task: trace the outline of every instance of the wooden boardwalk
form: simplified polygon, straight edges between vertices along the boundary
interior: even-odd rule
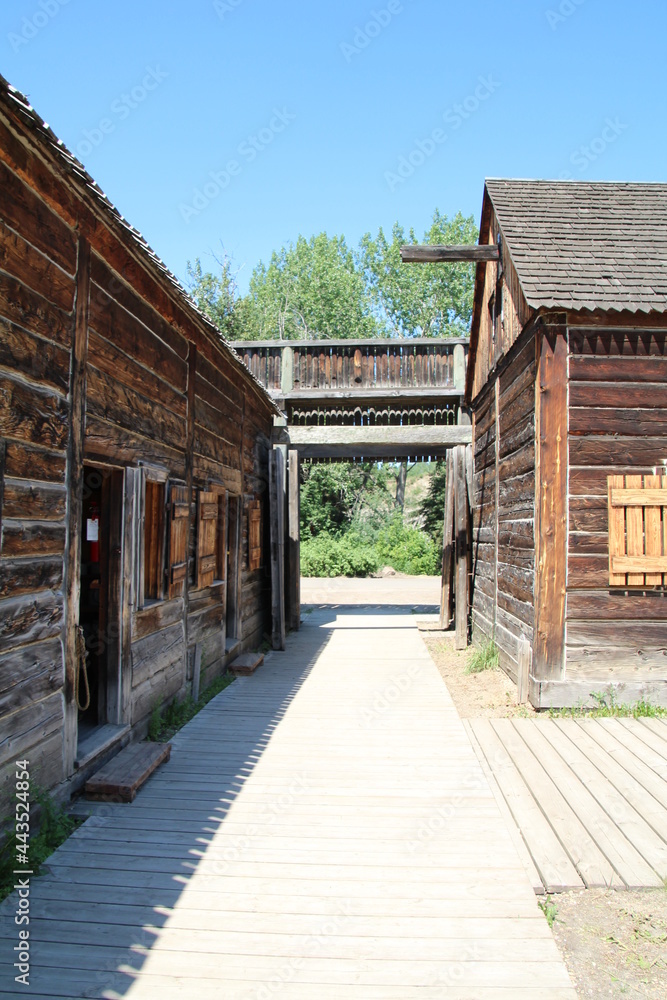
[[[96,814],[50,859],[48,873],[31,886],[31,988],[13,984],[14,896],[3,905],[0,997],[123,997],[159,1000],[194,997],[198,1000],[532,1000],[577,1000],[513,839],[467,734],[418,633],[414,615],[396,609],[316,609],[283,653],[271,653],[255,676],[238,679],[173,739],[172,759],[152,777],[131,805],[93,804]]]
[[[661,887],[667,877],[667,720],[606,718],[602,719],[476,719],[467,724],[484,765],[490,769],[512,817],[521,832],[545,888],[550,891],[587,887],[612,886],[619,888]]]

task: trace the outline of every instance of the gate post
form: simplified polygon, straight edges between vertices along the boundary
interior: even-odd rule
[[[288,453],[288,551],[287,555],[288,575],[287,589],[288,605],[288,623],[291,630],[298,630],[300,626],[300,499],[299,476],[300,463],[298,450],[290,449]]]

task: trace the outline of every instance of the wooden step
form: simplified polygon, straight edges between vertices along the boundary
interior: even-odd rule
[[[264,655],[260,653],[244,653],[233,661],[230,666],[230,671],[238,676],[247,676],[252,674],[264,661]]]
[[[109,801],[132,802],[138,791],[160,764],[170,759],[171,744],[148,742],[138,742],[127,747],[106,764],[86,782],[85,793],[87,797]]]

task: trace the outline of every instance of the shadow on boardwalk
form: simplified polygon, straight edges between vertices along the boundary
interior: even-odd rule
[[[15,892],[1,906],[0,996],[103,997],[111,990],[123,996],[134,984],[150,950],[195,873],[205,864],[210,878],[224,877],[246,838],[239,836],[239,847],[229,849],[228,857],[207,861],[207,849],[224,824],[232,806],[262,758],[276,730],[331,637],[331,630],[321,626],[292,638],[288,654],[272,654],[284,670],[275,671],[270,685],[263,685],[261,701],[252,697],[253,678],[239,678],[222,692],[173,738],[172,760],[151,778],[132,804],[84,803],[92,815],[44,865],[41,876],[30,881],[30,988],[15,982],[14,947],[19,940],[14,918],[18,902]],[[286,808],[287,797],[299,794],[298,775],[265,804],[267,825]]]

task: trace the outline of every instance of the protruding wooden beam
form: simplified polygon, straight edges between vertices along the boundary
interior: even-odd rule
[[[499,257],[499,249],[495,244],[483,245],[472,245],[407,245],[400,248],[401,257],[403,262],[433,263],[446,262],[478,262],[497,261]]]

